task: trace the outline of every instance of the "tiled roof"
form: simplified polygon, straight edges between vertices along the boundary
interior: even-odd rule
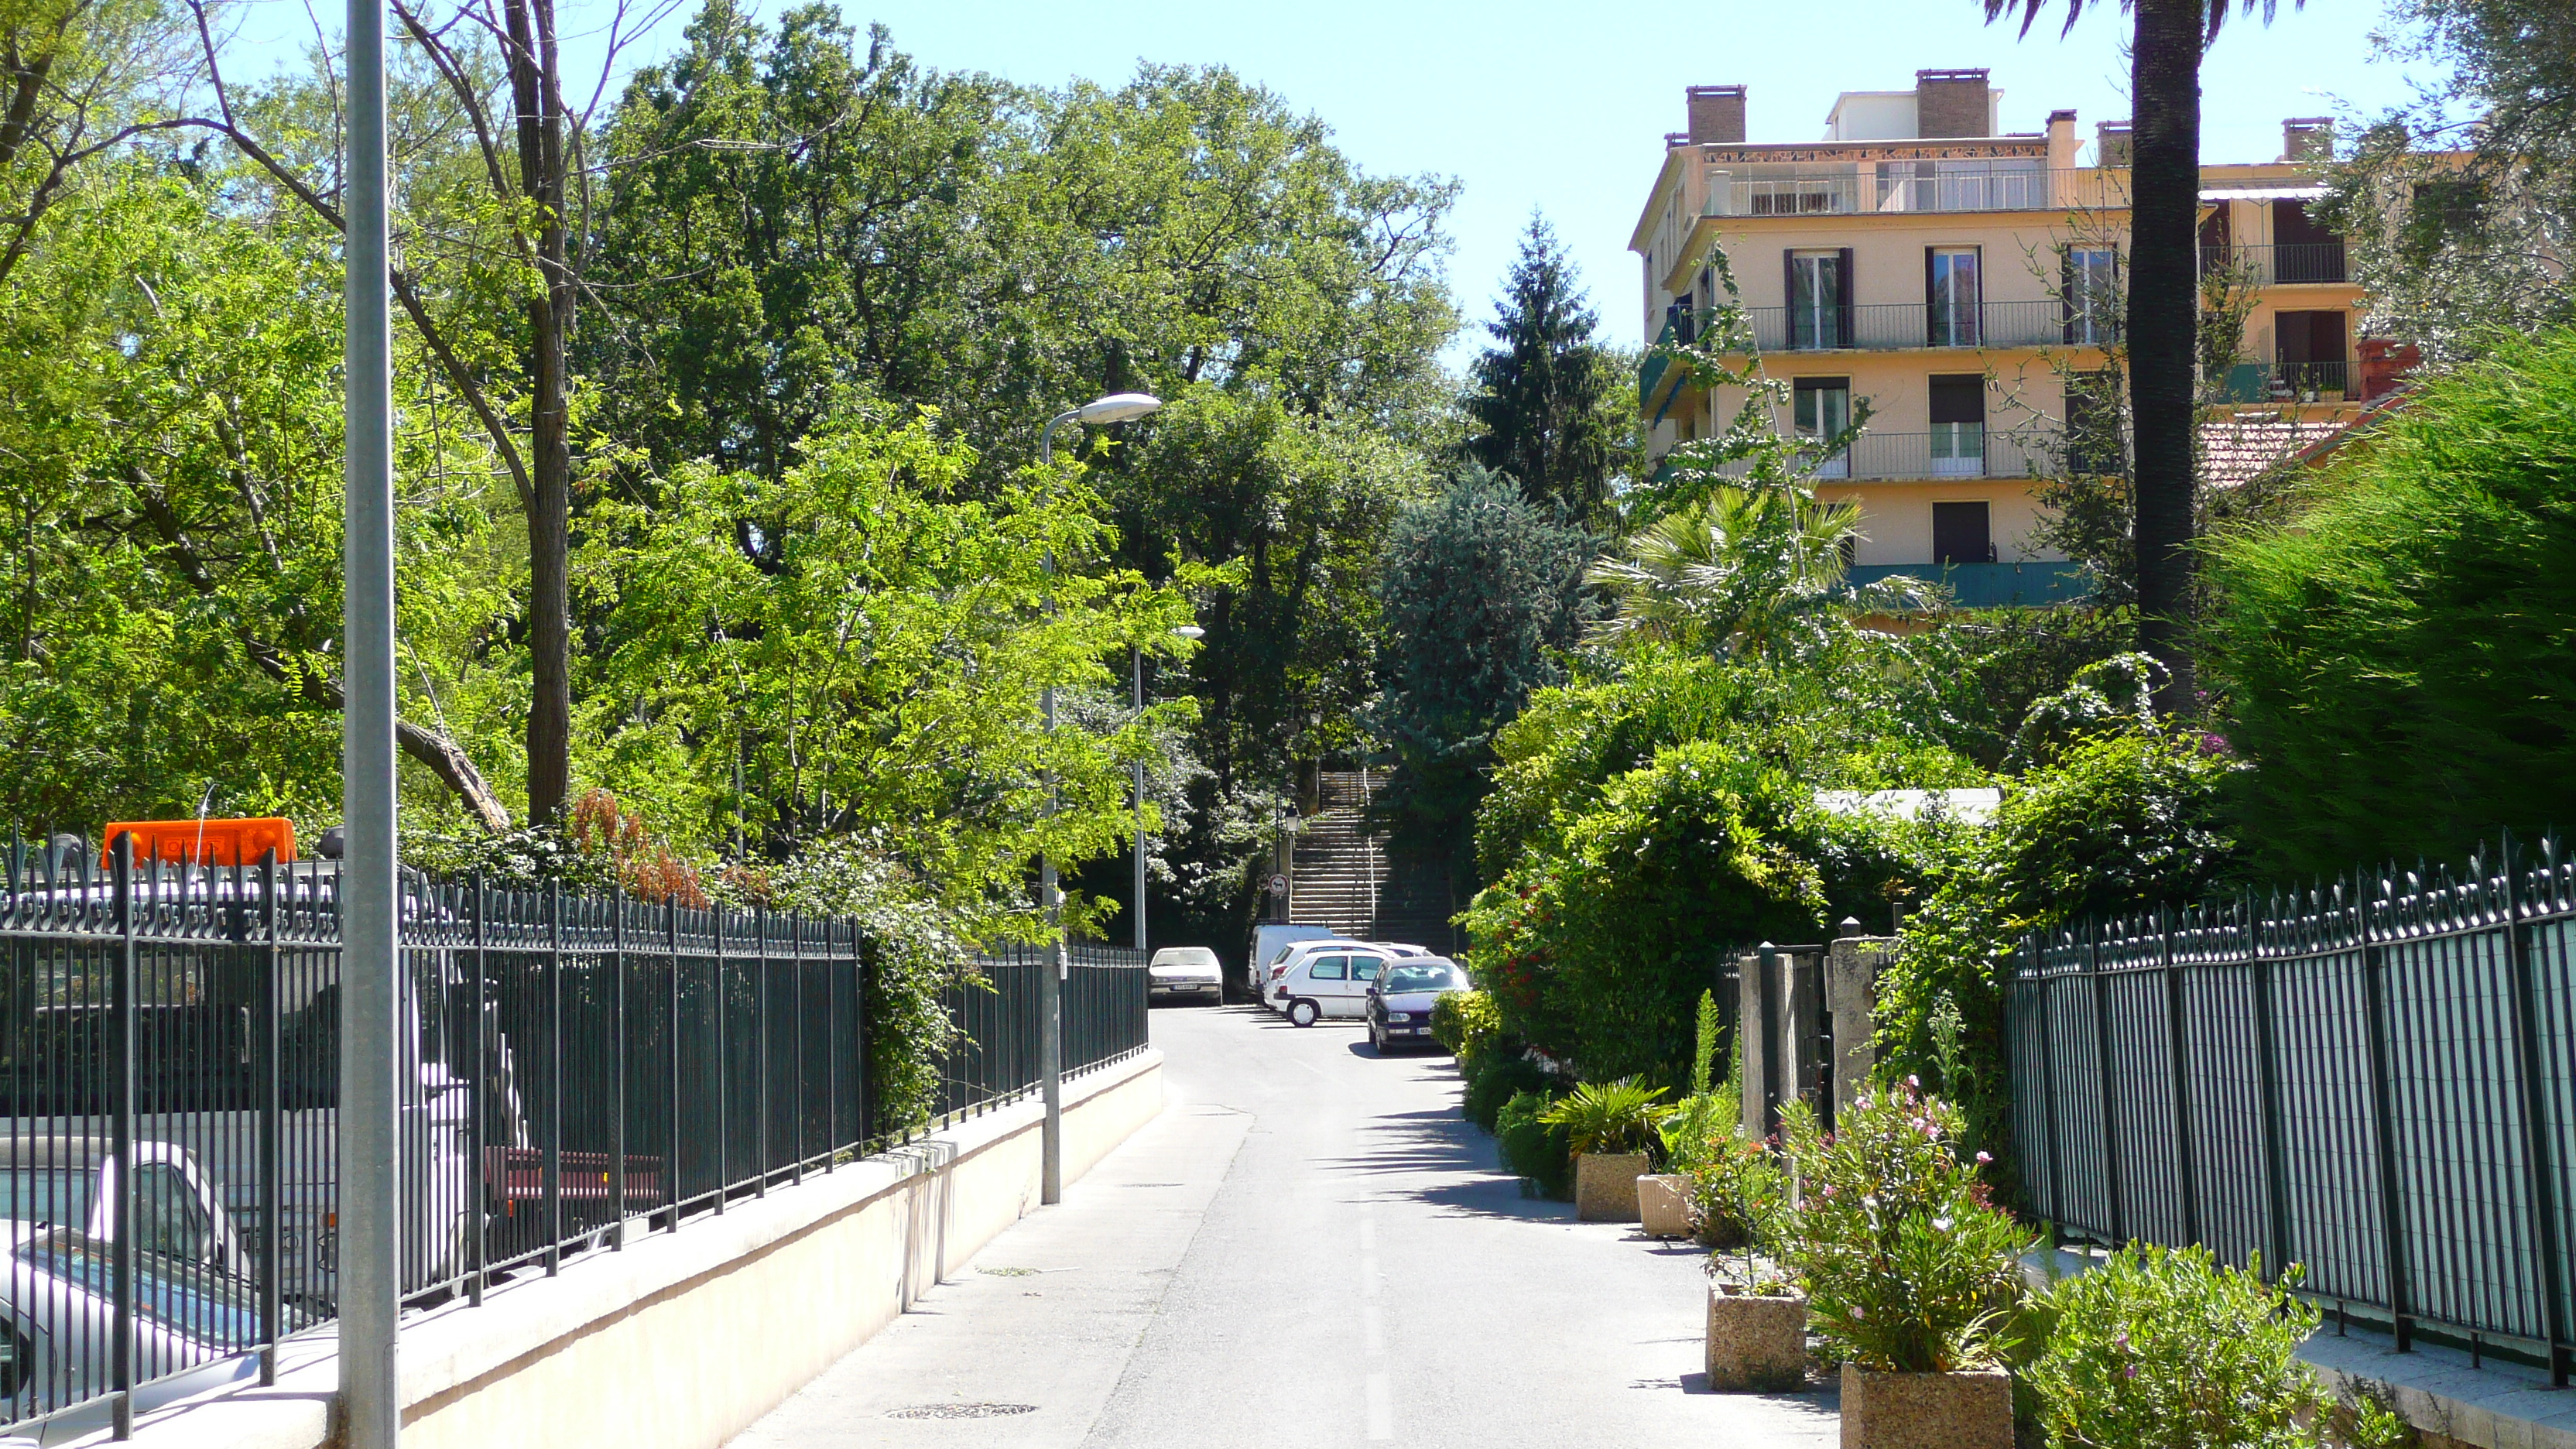
[[[2210,488],[2233,488],[2252,481],[2336,437],[2350,425],[2351,419],[2298,420],[2277,415],[2251,414],[2211,420],[2200,425],[2204,480]]]

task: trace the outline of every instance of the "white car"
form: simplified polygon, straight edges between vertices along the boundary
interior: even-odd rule
[[[1290,1012],[1294,997],[1283,987],[1287,976],[1315,956],[1331,952],[1366,952],[1377,958],[1406,958],[1428,955],[1426,948],[1405,943],[1371,942],[1340,938],[1297,942],[1284,949],[1270,966],[1261,998],[1264,1004],[1283,1015]],[[1326,1015],[1341,1014],[1327,1010]],[[1366,968],[1373,974],[1375,967]],[[1362,990],[1367,978],[1362,978]]]
[[[1293,953],[1272,984],[1271,1002],[1296,1026],[1310,1026],[1324,1017],[1356,1020],[1364,1017],[1371,985],[1391,964],[1427,954],[1420,947],[1371,943],[1319,943],[1316,948]]]
[[[1148,967],[1148,999],[1186,997],[1211,1001],[1222,1000],[1222,968],[1217,954],[1210,948],[1195,946],[1164,947],[1153,954]]]

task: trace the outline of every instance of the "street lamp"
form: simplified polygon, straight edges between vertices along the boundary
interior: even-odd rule
[[[1061,1107],[1061,983],[1070,973],[1062,931],[1057,867],[1050,848],[1041,853],[1041,893],[1049,931],[1049,968],[1041,972],[1042,1167],[1041,1204],[1058,1204],[1062,1192]],[[1144,393],[1119,393],[1105,396],[1051,418],[1042,431],[1039,454],[1041,466],[1051,465],[1055,430],[1066,423],[1107,424],[1149,415],[1161,406],[1159,399]],[[1056,691],[1051,683],[1042,689],[1043,729],[1051,736],[1056,724]],[[1052,817],[1058,806],[1052,766],[1045,771],[1048,816]],[[1043,559],[1047,574],[1055,572],[1051,549]]]
[[[1136,818],[1134,854],[1134,948],[1141,953],[1148,949],[1146,910],[1147,871],[1146,844],[1142,819],[1142,806],[1145,789],[1145,764],[1140,754],[1134,766],[1133,806]],[[1131,668],[1133,676],[1133,707],[1140,716],[1145,706],[1141,645],[1131,645]],[[1194,624],[1171,629],[1172,636],[1194,641],[1204,637],[1205,630]]]

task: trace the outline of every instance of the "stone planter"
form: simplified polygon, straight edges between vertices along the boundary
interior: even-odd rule
[[[1689,1204],[1689,1177],[1679,1174],[1641,1175],[1635,1182],[1642,1230],[1649,1236],[1668,1238],[1690,1237],[1693,1232]]]
[[[1804,1386],[1807,1365],[1806,1336],[1809,1300],[1802,1294],[1763,1296],[1741,1293],[1734,1284],[1712,1283],[1709,1288],[1705,1365],[1709,1389],[1721,1392],[1788,1392]]]
[[[2001,1369],[1946,1373],[1901,1373],[1868,1371],[1847,1363],[1841,1367],[1841,1449],[2014,1449],[2013,1404],[2009,1375]]]
[[[1576,1216],[1579,1221],[1633,1222],[1639,1219],[1638,1177],[1645,1173],[1650,1161],[1645,1154],[1576,1154]]]

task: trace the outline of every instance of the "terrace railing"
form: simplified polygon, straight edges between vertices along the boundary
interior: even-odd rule
[[[2511,841],[2458,874],[2392,870],[2294,894],[2231,900],[2149,919],[2096,924],[2026,942],[2009,989],[2008,1028],[2014,1128],[2029,1201],[2068,1234],[2104,1242],[2205,1243],[2227,1260],[2304,1265],[2303,1292],[2344,1312],[2358,1306],[2390,1321],[2401,1351],[2419,1330],[2443,1334],[2476,1351],[2519,1351],[2569,1381],[2576,1221],[2568,1173],[2576,1151],[2576,871],[2553,845],[2530,860]]]

